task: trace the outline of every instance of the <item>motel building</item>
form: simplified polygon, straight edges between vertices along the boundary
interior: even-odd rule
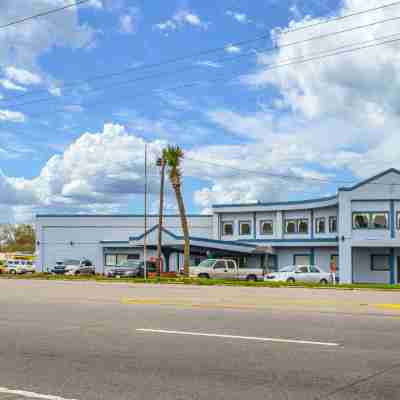
[[[400,170],[390,169],[352,186],[340,188],[335,196],[310,200],[285,202],[214,205],[212,215],[189,215],[192,266],[209,257],[221,257],[234,258],[242,265],[264,267],[274,270],[290,265],[311,264],[329,272],[332,266],[336,265],[341,283],[400,283]],[[155,257],[157,244],[158,216],[152,215],[148,217],[148,230],[144,232],[144,215],[36,215],[38,271],[50,271],[57,261],[87,258],[95,264],[98,273],[102,273],[106,267],[116,265],[126,260],[143,259],[144,238],[147,244],[149,257]],[[163,238],[163,270],[168,271],[178,271],[183,265],[183,238],[178,215],[168,215],[164,217]]]

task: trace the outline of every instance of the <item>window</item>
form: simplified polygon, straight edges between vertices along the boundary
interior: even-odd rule
[[[231,260],[229,260],[227,261],[228,269],[232,270],[235,270],[235,262]]]
[[[298,268],[297,267],[296,273],[308,273],[308,267],[306,266],[302,266]]]
[[[250,235],[251,233],[251,222],[249,221],[240,221],[239,224],[239,235]]]
[[[116,266],[117,264],[117,255],[110,254],[106,254],[105,257],[105,265],[108,266]]]
[[[308,220],[306,219],[302,219],[298,220],[298,233],[308,233]]]
[[[368,229],[369,225],[369,217],[370,217],[368,213],[354,213],[353,216],[353,229]]]
[[[138,260],[140,259],[140,255],[138,254],[128,254],[128,255],[127,259],[130,260]]]
[[[385,254],[381,255],[371,255],[371,270],[374,271],[389,271],[390,267],[389,266],[389,255],[383,255]]]
[[[309,269],[311,273],[320,273],[320,271],[317,267],[313,266],[310,266]]]
[[[289,233],[289,234],[298,232],[297,231],[297,225],[296,220],[286,220],[285,223],[285,233]]]
[[[307,254],[295,254],[293,260],[294,261],[293,264],[296,265],[310,265],[311,263],[311,255]]]
[[[267,258],[267,269],[271,271],[277,271],[278,269],[278,262],[277,255],[275,254],[269,254]]]
[[[260,222],[260,234],[263,235],[272,235],[273,233],[273,221],[271,220],[265,220]]]
[[[316,233],[325,233],[325,217],[318,217],[320,218],[316,218],[315,223],[315,229]]]
[[[386,213],[375,213],[371,214],[371,224],[373,229],[387,229],[388,227],[388,214]]]
[[[337,218],[336,216],[333,216],[329,217],[329,232],[332,233],[336,233],[337,231]]]
[[[354,212],[353,215],[353,229],[388,229],[388,212]]]
[[[233,223],[234,222],[224,222],[222,225],[222,234],[225,236],[230,236],[234,234]]]
[[[216,261],[214,265],[214,269],[224,269],[226,268],[225,261],[219,260],[217,261]]]

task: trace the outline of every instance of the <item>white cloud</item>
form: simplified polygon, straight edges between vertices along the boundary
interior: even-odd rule
[[[68,105],[64,106],[64,110],[68,112],[76,113],[83,112],[84,110],[84,108],[82,106],[73,104],[74,105]]]
[[[248,14],[237,12],[235,12],[231,10],[227,10],[226,14],[234,19],[238,22],[243,24],[250,23],[251,21],[247,15]]]
[[[186,25],[190,25],[204,30],[208,30],[209,23],[202,21],[200,17],[196,14],[192,12],[185,9],[179,9],[173,16],[172,18],[160,23],[156,24],[154,27],[159,30],[167,32],[170,31],[174,31],[185,26]]]
[[[22,91],[27,91],[27,89],[26,88],[16,84],[11,81],[7,79],[0,79],[0,85],[2,85],[5,89],[9,90]]]
[[[237,54],[241,52],[241,48],[237,46],[231,44],[225,47],[225,51],[228,53],[235,54]]]
[[[0,109],[0,121],[4,121],[20,123],[25,122],[26,118],[24,114],[20,112],[15,111],[5,110]]]
[[[123,34],[133,34],[137,32],[137,27],[139,20],[140,16],[140,12],[138,8],[134,7],[129,8],[129,13],[120,16],[119,22],[120,24],[120,32]]]
[[[96,34],[95,30],[86,24],[81,24],[78,17],[79,7],[73,7],[51,16],[51,18],[40,18],[32,20],[21,28],[21,26],[14,27],[4,30],[0,33],[0,66],[4,67],[12,65],[18,68],[23,67],[23,69],[37,69],[37,60],[39,56],[52,48],[56,46],[61,47],[80,48],[93,41]],[[0,25],[21,17],[21,8],[19,3],[14,0],[2,0],[0,3]],[[24,3],[24,15],[33,15],[45,9],[55,8],[65,5],[65,0],[31,0]],[[91,3],[94,4],[100,4],[99,0]]]
[[[15,67],[11,66],[6,68],[5,69],[5,74],[7,78],[19,84],[26,85],[37,85],[43,82],[40,76],[36,74],[30,72],[24,69],[19,69]]]
[[[98,133],[85,133],[65,150],[63,154],[51,157],[37,177],[30,179],[8,177],[0,173],[0,205],[10,205],[15,206],[28,205],[34,208],[46,207],[61,208],[87,209],[88,204],[97,206],[127,203],[129,196],[143,193],[143,186],[144,140],[127,132],[125,128],[119,125],[106,124],[103,131]],[[149,160],[154,161],[166,143],[156,140],[149,144]],[[154,178],[150,176],[150,191],[157,191],[158,183]]]
[[[53,95],[54,96],[60,97],[62,94],[62,92],[60,88],[59,87],[55,87],[53,86],[48,88],[49,93]]]
[[[208,67],[215,68],[220,68],[223,66],[219,63],[214,61],[207,60],[203,60],[205,61],[198,61],[196,64],[196,65]]]

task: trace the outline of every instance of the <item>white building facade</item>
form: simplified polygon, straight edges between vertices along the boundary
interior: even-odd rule
[[[312,264],[328,272],[336,266],[341,283],[400,283],[400,220],[400,171],[391,169],[351,187],[340,188],[337,195],[328,198],[291,202],[214,205],[212,215],[189,215],[191,242],[191,262],[195,264],[207,257],[234,257],[243,265],[264,267],[274,270],[289,265]],[[154,257],[156,253],[158,216],[148,217],[148,230],[144,233],[144,217],[139,215],[38,215],[36,219],[38,266],[43,271],[50,270],[55,262],[67,259],[88,258],[94,262],[98,273],[103,272],[105,267],[115,265],[127,259],[143,259],[143,245],[146,237],[149,257]],[[173,215],[164,217],[163,232],[163,265],[165,271],[177,271],[183,266],[183,241],[179,216]]]

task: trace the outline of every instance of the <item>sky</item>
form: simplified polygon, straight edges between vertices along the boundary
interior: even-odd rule
[[[335,194],[338,186],[357,181],[389,168],[398,168],[400,74],[398,44],[400,32],[400,4],[342,19],[334,18],[383,5],[381,0],[221,0],[217,1],[199,0],[92,0],[86,4],[0,30],[0,222],[31,222],[37,213],[143,213],[144,149],[147,142],[149,160],[150,212],[157,212],[159,172],[155,162],[162,149],[170,143],[184,148],[183,188],[188,213],[209,213],[213,204],[304,199]],[[67,4],[66,0],[3,0],[0,4],[0,25]],[[176,213],[176,202],[168,182],[166,212]]]

